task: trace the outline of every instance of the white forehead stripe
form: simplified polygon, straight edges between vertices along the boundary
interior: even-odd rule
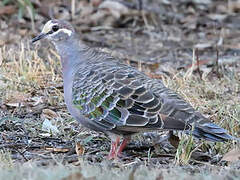
[[[44,26],[42,30],[42,33],[48,33],[51,29],[53,25],[56,25],[56,23],[52,23],[51,19],[50,21],[47,22]]]
[[[44,26],[45,27],[51,27],[52,25],[50,24],[53,24],[51,20],[47,22]],[[54,25],[56,24],[55,22]]]
[[[53,23],[51,20],[49,21],[45,24],[43,28],[42,33],[48,33],[50,30],[51,32],[51,30],[54,25],[59,25],[57,23]],[[59,29],[58,31],[53,34],[55,34],[60,32],[64,32],[65,33],[69,36],[71,36],[72,32],[71,30],[65,29]]]
[[[61,31],[67,34],[69,35],[67,36],[71,36],[72,32],[71,30],[65,29],[60,29],[55,33],[61,32]]]

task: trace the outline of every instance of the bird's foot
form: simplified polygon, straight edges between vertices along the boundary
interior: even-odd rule
[[[126,146],[130,139],[131,138],[124,138],[121,144],[120,145],[119,147],[120,139],[120,137],[118,137],[117,136],[116,141],[112,141],[111,145],[111,149],[109,154],[108,157],[109,160],[113,160],[111,159],[117,160],[123,156],[122,153],[123,150]]]
[[[107,158],[110,160],[113,159],[117,159],[117,151],[118,145],[120,141],[120,137],[118,137],[117,136],[116,141],[112,141],[111,144],[111,148],[109,154]]]

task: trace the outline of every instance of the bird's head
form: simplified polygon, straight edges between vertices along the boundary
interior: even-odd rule
[[[44,26],[40,34],[36,37],[32,39],[32,43],[33,43],[41,39],[46,38],[53,42],[57,42],[67,40],[72,37],[74,33],[74,29],[68,22],[60,20],[49,20]]]

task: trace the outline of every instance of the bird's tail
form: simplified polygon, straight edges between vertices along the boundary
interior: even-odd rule
[[[215,142],[224,142],[230,140],[235,140],[240,141],[240,138],[237,138],[232,136],[227,133],[227,130],[224,129],[220,127],[213,123],[209,122],[209,123],[200,124],[195,126],[193,132],[192,130],[192,135],[196,137],[202,139],[200,138],[207,140]]]

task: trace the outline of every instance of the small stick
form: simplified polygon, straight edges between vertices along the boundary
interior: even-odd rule
[[[197,71],[201,80],[202,80],[202,77],[200,69],[199,56],[198,48],[196,48],[196,55],[197,67]]]
[[[218,60],[219,58],[219,54],[218,45],[216,45],[216,71],[218,78],[220,78],[219,69],[219,64]]]
[[[76,3],[75,5],[75,0],[72,0],[71,3],[71,13],[72,19],[75,19],[75,14],[76,6],[75,8]]]
[[[18,148],[14,147],[13,149],[17,151],[23,158],[25,161],[29,161],[29,159],[25,157],[24,152],[25,154],[26,150],[23,152],[21,152]]]

